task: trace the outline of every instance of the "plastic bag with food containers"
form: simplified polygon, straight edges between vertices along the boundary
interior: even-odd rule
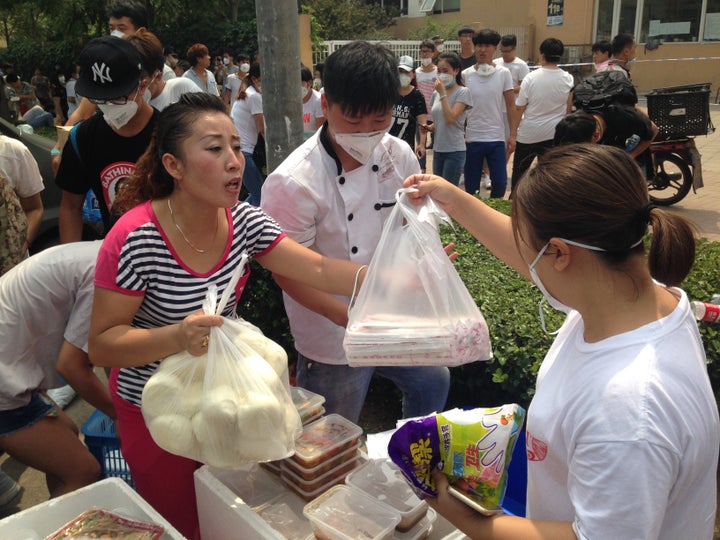
[[[423,206],[413,206],[406,195],[409,188],[399,190],[396,195],[396,205],[387,220],[361,289],[350,310],[343,346],[350,366],[380,365],[435,365],[456,366],[479,360],[489,360],[492,356],[488,328],[485,320],[444,250],[439,233],[439,221],[450,221],[446,213],[428,197]]]

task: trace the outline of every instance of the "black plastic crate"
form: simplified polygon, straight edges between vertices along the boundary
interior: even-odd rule
[[[710,83],[697,84],[656,89],[647,94],[648,116],[658,127],[661,134],[669,136],[698,135],[706,135],[710,130],[709,100],[710,90]]]
[[[101,478],[116,477],[120,478],[134,488],[134,484],[127,464],[121,453],[119,440],[117,439],[113,420],[101,411],[96,410],[85,423],[81,430],[84,436],[85,443],[91,453],[101,465]]]

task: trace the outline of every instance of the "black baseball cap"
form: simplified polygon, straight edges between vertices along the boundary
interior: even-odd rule
[[[142,71],[142,64],[140,54],[134,46],[124,39],[112,36],[104,36],[90,41],[81,52],[79,59],[79,64],[81,68],[80,76],[76,84],[77,93],[89,99],[112,99],[126,96],[138,86]]]

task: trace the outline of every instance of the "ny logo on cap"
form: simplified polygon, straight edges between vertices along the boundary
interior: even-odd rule
[[[100,66],[97,62],[92,66],[93,81],[102,84],[106,82],[113,83],[112,79],[110,75],[110,67],[105,65],[104,61]]]

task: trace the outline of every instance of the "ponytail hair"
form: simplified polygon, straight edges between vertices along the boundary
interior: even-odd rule
[[[227,115],[225,104],[216,96],[203,92],[190,92],[182,95],[176,103],[170,105],[160,113],[150,144],[138,161],[134,172],[123,184],[113,203],[113,213],[119,215],[146,201],[169,196],[174,191],[175,181],[162,164],[162,156],[167,153],[183,160],[182,143],[192,132],[194,123],[200,115],[215,112]]]
[[[516,239],[520,236],[518,228],[519,218],[527,225],[523,229],[529,236],[526,241],[538,249],[551,238],[555,237],[578,241],[604,250],[595,253],[612,270],[627,272],[629,257],[644,254],[644,239],[650,225],[653,233],[648,255],[648,267],[653,278],[668,286],[678,286],[692,269],[695,253],[695,242],[693,229],[688,220],[650,204],[645,176],[628,153],[618,148],[589,144],[573,144],[548,150],[539,160],[535,168],[529,170],[518,185],[511,211]]]

